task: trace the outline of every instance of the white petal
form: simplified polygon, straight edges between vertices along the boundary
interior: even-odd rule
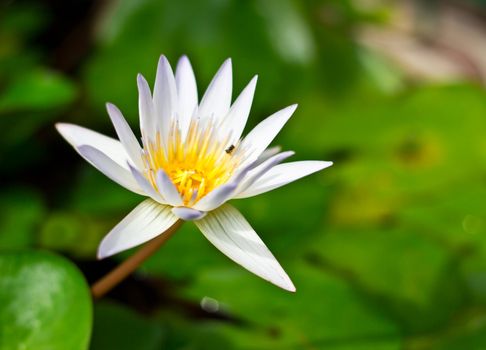
[[[198,95],[196,81],[192,67],[187,56],[182,56],[179,61],[176,70],[175,76],[179,107],[178,109],[179,113],[179,126],[181,130],[182,138],[184,139],[187,133],[191,119],[198,105]]]
[[[332,165],[332,162],[318,161],[300,161],[283,164],[280,164],[274,167],[258,179],[250,186],[234,197],[235,198],[246,198],[270,191],[313,173],[319,171]]]
[[[213,190],[196,203],[193,207],[200,211],[210,211],[220,206],[228,200],[232,198],[238,186],[239,182],[233,181],[235,182],[230,182],[220,186]]]
[[[243,140],[239,149],[247,154],[248,158],[247,162],[242,164],[243,166],[249,162],[252,162],[259,157],[262,152],[267,148],[294,112],[298,105],[292,105],[277,112],[267,118],[258,124]]]
[[[275,166],[283,161],[287,158],[295,154],[293,151],[287,151],[275,155],[269,158],[257,166],[249,172],[243,181],[238,185],[237,193],[243,191],[248,188],[253,184],[261,177],[271,169]]]
[[[172,210],[173,214],[177,216],[177,217],[186,221],[189,221],[198,220],[202,218],[206,215],[206,212],[202,212],[192,208],[184,207],[173,207]]]
[[[232,88],[232,70],[231,59],[227,59],[220,68],[209,85],[201,101],[198,111],[198,117],[204,120],[213,116],[215,123],[222,118],[228,113],[231,102]]]
[[[106,104],[107,111],[114,126],[118,136],[127,153],[138,169],[143,169],[142,153],[142,149],[136,137],[120,111],[116,106],[110,103]]]
[[[142,136],[145,139],[153,140],[155,138],[156,128],[156,118],[151,94],[149,86],[145,78],[140,74],[138,74],[137,79],[137,83],[139,94],[139,109],[140,125]]]
[[[141,203],[133,210],[118,224],[110,232],[102,241],[98,250],[98,258],[101,259],[131,248],[148,241],[163,233],[175,223],[178,219],[172,213],[169,206],[158,204],[149,198]]]
[[[157,124],[162,134],[162,138],[166,140],[168,136],[171,125],[172,118],[174,118],[178,112],[177,107],[178,101],[176,83],[172,69],[166,57],[162,55],[159,60],[154,90],[154,97],[153,95],[154,104],[157,115]]]
[[[56,127],[58,131],[66,140],[69,143],[78,151],[78,148],[83,145],[88,145],[98,149],[119,165],[127,170],[128,170],[127,162],[130,158],[120,141],[80,126],[64,123],[57,123]],[[88,162],[93,163],[85,158]]]
[[[286,159],[295,153],[291,151],[287,151],[273,156],[267,159],[267,160],[260,164],[258,160],[253,163],[248,165],[236,174],[226,183],[218,187],[209,193],[196,203],[193,207],[198,210],[203,211],[210,211],[220,206],[227,201],[235,197],[235,194],[238,193],[250,185],[270,168]]]
[[[232,134],[228,144],[235,144],[240,139],[247,121],[250,112],[257,81],[257,76],[255,76],[241,93],[233,104],[227,116],[222,121],[221,127],[224,134]]]
[[[133,178],[134,178],[140,187],[145,193],[145,194],[149,196],[156,201],[162,204],[168,204],[166,200],[163,197],[152,185],[139,170],[129,165]]]
[[[144,191],[139,186],[129,171],[123,168],[101,151],[89,145],[83,145],[78,148],[79,153],[88,160],[101,172],[110,179],[124,187],[136,193],[144,195]]]
[[[195,221],[195,223],[210,242],[223,253],[231,259],[255,274],[272,283],[288,291],[295,291],[295,287],[288,276],[268,249],[242,215],[236,209],[226,203],[225,205],[209,213],[202,219]]]
[[[193,208],[202,211],[210,211],[220,206],[228,200],[232,198],[239,185],[244,178],[247,174],[255,166],[253,164],[248,165],[230,178],[228,182],[218,187],[207,194],[194,205]]]
[[[159,169],[156,174],[156,180],[158,189],[162,195],[167,201],[170,204],[174,206],[182,206],[183,204],[181,197],[177,189],[169,177],[163,169]]]
[[[276,146],[268,148],[266,150],[261,153],[256,162],[257,164],[258,165],[262,163],[268,159],[281,152],[281,147],[279,146]]]

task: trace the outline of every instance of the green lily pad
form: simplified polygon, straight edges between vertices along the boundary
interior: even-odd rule
[[[0,321],[0,350],[22,350],[26,349],[47,350],[84,350],[88,347],[91,330],[92,318],[92,311],[91,298],[87,284],[79,270],[70,262],[61,257],[46,252],[34,251],[18,253],[0,253]]]

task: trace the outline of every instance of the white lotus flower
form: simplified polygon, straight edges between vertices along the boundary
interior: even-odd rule
[[[286,290],[295,291],[293,283],[274,257],[242,215],[233,207],[225,202],[231,199],[254,196],[274,189],[330,166],[332,162],[316,161],[302,161],[279,164],[294,152],[279,152],[278,148],[267,148],[295,110],[296,104],[282,109],[261,122],[246,137],[241,138],[249,113],[257,80],[256,75],[232,104],[232,67],[230,58],[225,61],[211,82],[199,104],[195,77],[189,61],[185,55],[179,60],[175,76],[166,57],[160,56],[153,95],[143,75],[138,75],[139,107],[142,147],[118,108],[107,103],[107,109],[119,139],[117,140],[79,126],[61,123],[56,125],[58,131],[86,160],[112,180],[131,191],[148,197],[121,221],[101,242],[98,253],[99,258],[104,258],[148,241],[165,231],[179,219],[193,221],[209,241],[231,259],[257,275]]]

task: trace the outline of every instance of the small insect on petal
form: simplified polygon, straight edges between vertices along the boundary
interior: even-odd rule
[[[235,147],[234,145],[230,145],[225,151],[227,154],[231,154],[235,148]]]

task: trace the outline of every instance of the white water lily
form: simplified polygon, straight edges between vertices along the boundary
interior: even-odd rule
[[[216,74],[199,103],[195,77],[189,61],[184,55],[179,61],[174,75],[168,60],[162,55],[159,61],[153,95],[143,75],[138,75],[139,109],[142,145],[138,141],[119,109],[111,104],[107,104],[107,110],[119,139],[114,139],[76,125],[61,123],[56,125],[58,131],[87,161],[112,180],[133,192],[148,197],[111,230],[99,245],[98,258],[104,258],[146,242],[161,234],[179,220],[193,221],[207,239],[229,258],[255,274],[286,290],[295,291],[295,287],[288,276],[257,234],[237,209],[226,203],[230,199],[254,196],[274,189],[330,166],[333,162],[315,161],[301,161],[279,164],[294,152],[280,152],[277,147],[267,148],[296,109],[296,104],[280,110],[258,124],[246,137],[242,135],[250,110],[257,80],[256,75],[232,104],[232,67],[230,59],[226,60]]]

